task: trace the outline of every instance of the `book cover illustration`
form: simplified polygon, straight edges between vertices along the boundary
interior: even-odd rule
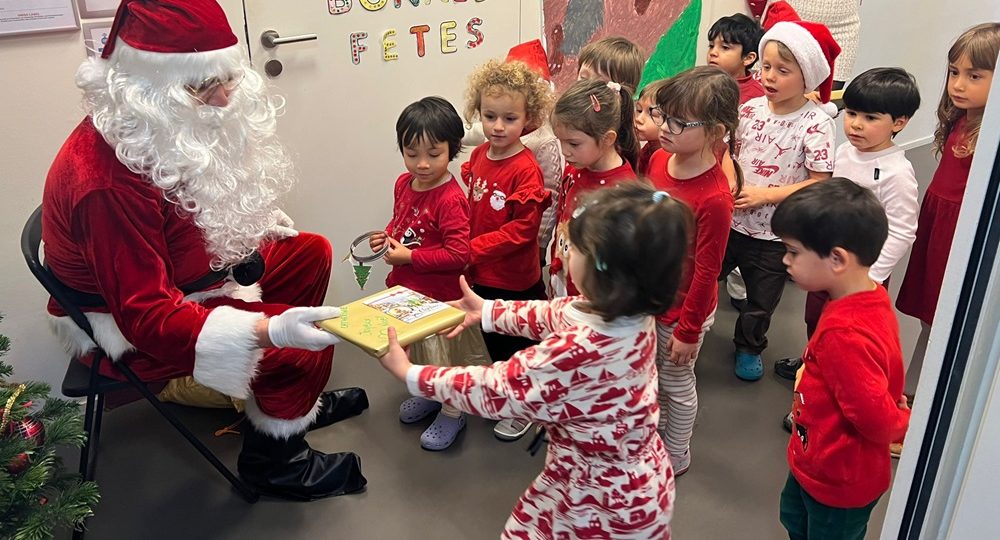
[[[409,289],[397,291],[390,290],[363,303],[385,314],[408,324],[412,324],[435,313],[448,309],[448,305],[425,296]]]

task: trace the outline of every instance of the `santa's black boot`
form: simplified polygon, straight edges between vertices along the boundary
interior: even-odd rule
[[[320,405],[316,418],[308,427],[309,431],[325,427],[348,418],[359,415],[370,406],[365,390],[361,388],[353,387],[324,392],[320,397]]]
[[[361,471],[360,458],[354,453],[325,454],[312,449],[305,440],[304,432],[291,436],[287,439],[278,439],[260,432],[249,421],[244,433],[242,450],[238,459],[238,471],[241,477],[264,495],[295,500],[311,500],[357,492],[364,488],[367,482]]]

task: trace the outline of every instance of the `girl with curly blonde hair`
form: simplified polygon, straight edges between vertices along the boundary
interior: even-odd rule
[[[465,111],[467,122],[481,121],[487,141],[475,148],[462,168],[462,178],[469,190],[471,252],[468,273],[473,290],[482,297],[492,299],[545,299],[537,240],[543,212],[550,204],[550,195],[543,186],[543,174],[534,155],[521,141],[522,134],[543,124],[551,108],[553,97],[548,84],[524,62],[492,60],[479,68],[470,76]],[[487,333],[486,344],[493,362],[506,360],[514,353],[533,344],[529,339]]]

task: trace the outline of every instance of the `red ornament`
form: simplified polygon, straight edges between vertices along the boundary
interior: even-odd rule
[[[44,427],[42,423],[30,417],[27,416],[19,421],[9,423],[3,434],[4,437],[25,439],[34,445],[38,446],[44,443]],[[11,461],[6,467],[7,472],[12,475],[17,475],[24,471],[27,467],[30,461],[30,457],[28,453],[22,453]]]

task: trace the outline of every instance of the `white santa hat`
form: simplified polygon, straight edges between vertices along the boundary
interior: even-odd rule
[[[841,50],[826,26],[815,22],[795,20],[777,22],[761,37],[758,54],[762,57],[767,42],[774,41],[783,43],[792,53],[802,72],[807,91],[817,90],[823,103],[829,103],[833,83],[832,75],[834,62]]]
[[[101,56],[117,69],[146,79],[156,84],[196,83],[210,77],[224,75],[242,62],[244,54],[223,10],[215,0],[123,0],[118,9]]]

